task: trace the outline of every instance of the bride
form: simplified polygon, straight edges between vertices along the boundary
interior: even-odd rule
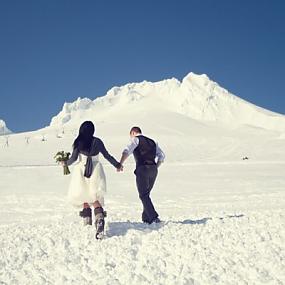
[[[119,171],[123,170],[122,165],[113,157],[107,151],[101,139],[93,136],[95,131],[94,124],[90,121],[85,121],[80,127],[78,136],[73,143],[73,151],[70,159],[63,163],[69,166],[76,161],[79,161],[74,167],[71,178],[68,194],[68,199],[71,204],[76,207],[83,207],[83,211],[80,211],[80,215],[83,219],[85,225],[92,225],[92,213],[90,205],[93,205],[94,210],[96,233],[96,239],[103,239],[105,220],[104,222],[105,212],[103,209],[104,203],[104,195],[106,192],[106,177],[102,165],[99,161],[99,152]]]

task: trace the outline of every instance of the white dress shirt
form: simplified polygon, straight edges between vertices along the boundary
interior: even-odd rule
[[[123,151],[124,154],[131,155],[139,144],[139,140],[138,137],[133,137],[131,140],[130,145],[129,143]],[[158,159],[158,161],[163,162],[165,158],[165,154],[164,153],[158,145],[158,143],[156,143],[156,156]]]

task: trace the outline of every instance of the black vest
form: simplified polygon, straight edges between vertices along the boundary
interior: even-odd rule
[[[133,152],[136,163],[136,167],[138,167],[144,165],[156,165],[155,159],[156,157],[156,143],[151,139],[142,135],[140,135],[136,137],[140,140],[138,145]]]

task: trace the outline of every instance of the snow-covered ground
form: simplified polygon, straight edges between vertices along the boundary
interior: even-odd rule
[[[284,243],[285,239],[284,194],[285,183],[284,178],[285,163],[259,163],[244,162],[238,163],[166,163],[161,169],[153,195],[153,200],[164,222],[160,225],[147,226],[140,222],[141,205],[138,200],[132,172],[133,164],[125,165],[125,173],[116,173],[113,168],[106,165],[109,192],[106,201],[106,208],[108,212],[106,235],[106,240],[96,241],[94,237],[95,231],[93,226],[83,227],[78,212],[66,203],[65,196],[69,178],[62,176],[62,169],[54,166],[28,167],[2,167],[0,181],[1,196],[0,237],[0,276],[1,284],[285,284],[285,258]]]
[[[75,109],[70,113],[70,104],[53,121],[51,126],[34,132],[9,135],[9,147],[5,137],[0,137],[0,284],[143,284],[179,285],[202,284],[285,284],[285,150],[285,133],[280,123],[285,121],[284,116],[269,113],[254,106],[244,107],[247,103],[235,103],[244,115],[248,108],[256,109],[264,120],[264,127],[235,120],[237,113],[226,113],[232,108],[221,107],[219,99],[215,98],[209,116],[220,112],[226,119],[219,118],[212,120],[198,119],[169,107],[173,101],[161,101],[149,97],[138,100],[137,92],[122,94],[118,103],[115,94],[101,99],[100,108],[91,100],[79,100],[72,105]],[[106,200],[107,219],[105,240],[95,241],[95,226],[84,227],[76,209],[67,204],[66,194],[70,176],[63,176],[63,169],[54,163],[53,156],[59,150],[69,151],[80,123],[89,118],[96,123],[97,135],[102,138],[111,154],[118,158],[128,139],[129,128],[134,125],[140,125],[144,132],[157,140],[166,154],[167,160],[160,169],[158,178],[152,194],[153,200],[163,222],[155,225],[146,225],[140,222],[141,206],[136,189],[133,171],[135,162],[130,158],[127,162],[123,173],[118,173],[101,157],[107,177],[108,193]],[[254,112],[249,115],[251,122],[257,122],[258,115]]]
[[[138,199],[132,171],[134,167],[132,159],[126,164],[124,173],[118,173],[110,166],[104,162],[108,183],[108,194],[106,200],[107,220],[106,239],[100,242],[96,241],[94,237],[95,230],[93,226],[84,228],[76,210],[66,203],[65,195],[70,177],[62,175],[62,169],[51,160],[55,151],[63,148],[69,151],[72,135],[60,139],[55,136],[46,135],[48,141],[42,142],[38,133],[33,135],[27,145],[24,135],[11,135],[9,147],[1,146],[0,151],[0,225],[0,276],[1,284],[263,284],[285,284],[285,258],[285,219],[284,215],[285,199],[284,191],[285,187],[284,170],[285,162],[281,147],[284,143],[283,139],[276,138],[262,141],[263,136],[257,137],[262,145],[267,143],[268,149],[255,148],[255,157],[243,161],[239,155],[249,153],[244,151],[246,138],[244,144],[231,138],[232,145],[226,149],[228,139],[219,142],[208,139],[208,146],[206,142],[199,144],[197,138],[188,138],[189,144],[175,150],[170,138],[169,143],[162,136],[159,140],[169,159],[161,168],[152,197],[163,221],[161,225],[146,226],[140,222],[141,205]],[[105,137],[105,143],[117,158],[127,139],[127,135],[120,139]],[[187,160],[182,161],[185,148],[194,148],[196,143],[196,148],[188,151]],[[217,154],[219,144],[221,148]],[[119,140],[119,145],[114,144]]]

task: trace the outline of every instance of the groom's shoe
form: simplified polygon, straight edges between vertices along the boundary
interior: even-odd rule
[[[83,219],[83,224],[86,225],[92,225],[92,213],[91,208],[84,208],[83,210],[79,212],[79,214]]]
[[[143,223],[150,224],[148,217],[145,212],[144,210],[142,213],[142,219]]]
[[[157,223],[155,224],[161,223],[161,221],[158,217],[156,218],[150,222],[151,221],[143,220],[143,223],[150,224]]]
[[[161,221],[157,216],[155,219],[148,223],[151,224],[156,224],[161,223]]]

